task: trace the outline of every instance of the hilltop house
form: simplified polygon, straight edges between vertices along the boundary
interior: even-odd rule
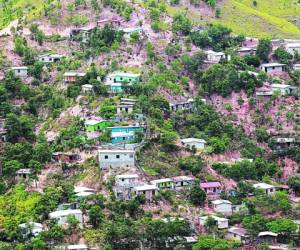
[[[170,178],[165,178],[163,179],[158,179],[150,181],[151,184],[156,186],[159,189],[173,189],[174,187],[174,183],[172,179]]]
[[[250,47],[240,47],[242,48],[238,48],[236,51],[238,55],[242,57],[248,55],[254,54],[256,52],[256,48]]]
[[[127,72],[120,71],[116,71],[108,75],[105,79],[105,85],[109,86],[110,88],[110,92],[113,93],[119,93],[123,91],[123,86],[124,84],[131,85],[134,83],[136,83],[140,82],[140,74],[131,73]]]
[[[200,185],[201,189],[203,189],[206,193],[208,195],[218,195],[221,191],[221,186],[220,182],[201,182]]]
[[[132,197],[132,188],[140,185],[139,180],[139,176],[136,174],[124,174],[122,175],[117,175],[115,178],[115,182],[116,180],[115,186],[113,189],[115,195],[117,199],[124,200],[130,200]]]
[[[175,177],[172,177],[173,185],[174,185],[174,189],[180,189],[186,187],[190,187],[194,183],[195,179],[194,177],[184,176],[179,176]]]
[[[93,85],[89,84],[85,84],[81,86],[82,88],[82,93],[89,93],[93,91]]]
[[[20,170],[16,171],[16,177],[17,181],[28,180],[29,180],[30,174],[31,174],[31,170],[29,169],[18,169]]]
[[[227,232],[226,236],[224,237],[228,240],[232,240],[237,241],[243,243],[243,244],[248,243],[249,239],[249,235],[248,235],[246,230],[244,228],[234,227],[230,227]]]
[[[195,103],[194,99],[190,98],[190,99],[178,101],[175,100],[170,102],[169,103],[170,110],[175,112],[179,110],[186,110],[191,112],[192,111],[195,109]]]
[[[3,142],[7,141],[6,140],[6,138],[7,130],[5,128],[5,119],[0,117],[0,143]]]
[[[75,153],[56,152],[55,151],[52,155],[52,159],[56,162],[61,163],[72,163],[77,161],[80,160],[80,155],[79,155]]]
[[[184,138],[186,139],[181,139],[181,144],[185,147],[186,147],[190,149],[194,148],[197,149],[203,149],[205,147],[206,141],[202,139],[194,138]]]
[[[300,43],[287,43],[285,47],[287,52],[288,52],[293,55],[296,53],[300,54]]]
[[[81,227],[83,223],[83,215],[81,210],[79,209],[66,209],[68,210],[63,210],[55,211],[50,213],[49,216],[52,219],[56,219],[58,224],[59,225],[63,225],[67,224],[68,217],[70,216],[74,216],[76,220],[78,220]]]
[[[60,61],[60,60],[65,57],[63,55],[55,54],[51,54],[50,53],[46,54],[40,55],[37,57],[38,61],[46,63],[51,63]]]
[[[219,230],[220,229],[224,229],[228,228],[228,224],[229,220],[228,219],[219,217],[214,215],[209,215],[211,216],[203,216],[199,218],[199,223],[201,226],[205,226],[207,219],[210,217],[214,219],[216,224]]]
[[[223,52],[217,52],[210,50],[206,51],[205,51],[207,55],[207,60],[212,63],[219,63],[220,61],[220,60],[224,59],[229,61],[231,60],[231,56],[229,55],[227,55]]]
[[[19,228],[21,229],[22,233],[23,236],[28,237],[30,235],[36,236],[43,231],[43,225],[41,223],[29,222],[27,223],[25,223],[19,224]]]
[[[231,201],[218,199],[213,201],[212,200],[211,205],[212,209],[216,212],[221,213],[225,215],[231,215],[232,213],[232,203],[230,202]]]
[[[135,27],[131,28],[123,28],[122,30],[124,34],[125,39],[126,38],[130,38],[131,35],[135,33],[137,33],[141,35],[143,32],[143,31],[142,27]]]
[[[19,77],[23,79],[27,78],[28,74],[28,67],[24,66],[20,66],[22,67],[12,67],[11,70],[14,71],[14,74]]]
[[[154,196],[157,195],[158,191],[158,188],[154,185],[143,185],[141,186],[137,186],[133,188],[133,193],[136,195],[144,195],[147,201],[152,201]]]
[[[63,76],[64,76],[64,79],[65,83],[75,82],[79,79],[85,76],[87,74],[80,72],[71,71],[69,72],[65,72]]]
[[[88,132],[102,131],[103,130],[107,127],[109,126],[109,122],[107,120],[97,119],[87,119],[85,122],[85,130]]]
[[[134,167],[135,165],[135,154],[134,150],[99,150],[98,153],[98,159],[100,166],[101,169],[115,168],[126,167]]]
[[[263,183],[256,183],[258,184],[254,184],[253,187],[257,189],[263,190],[264,193],[268,195],[275,193],[276,190],[275,186],[269,184]]]
[[[122,143],[128,143],[132,142],[135,138],[135,132],[139,131],[143,132],[144,130],[144,128],[142,126],[138,125],[133,125],[129,126],[122,126],[108,127],[107,130],[108,128],[111,132],[111,136],[112,142],[113,144]]]
[[[282,95],[287,95],[291,94],[293,87],[291,85],[283,84],[272,84],[270,85],[272,89],[273,94],[274,92],[278,92]]]
[[[266,64],[261,64],[260,69],[261,70],[267,73],[268,74],[276,73],[280,72],[284,72],[286,69],[286,64],[274,63],[264,63]]]

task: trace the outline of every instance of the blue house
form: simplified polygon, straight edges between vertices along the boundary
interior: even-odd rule
[[[109,127],[107,128],[111,130],[111,136],[112,142],[113,144],[120,143],[127,143],[133,141],[135,138],[135,133],[136,131],[140,131],[143,132],[144,130],[142,126],[136,125],[132,125],[134,126],[123,126]]]

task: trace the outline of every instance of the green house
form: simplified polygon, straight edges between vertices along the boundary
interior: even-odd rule
[[[104,129],[109,126],[109,122],[106,120],[97,120],[89,119],[91,120],[86,120],[85,123],[85,130],[88,132],[102,131]]]
[[[122,84],[126,83],[129,85],[133,85],[131,84],[140,82],[140,74],[131,73],[129,72],[117,71],[110,74],[106,77],[105,84],[106,85],[110,87],[110,92],[117,93],[121,92],[123,91]]]

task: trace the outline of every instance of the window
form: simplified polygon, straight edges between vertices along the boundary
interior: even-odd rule
[[[121,76],[120,78],[121,82],[123,79]]]
[[[122,137],[123,140],[127,139],[125,138],[127,137]]]
[[[132,158],[133,158],[133,154],[130,154],[129,157]]]
[[[108,159],[108,155],[104,155],[106,156],[103,158]]]
[[[116,158],[119,159],[120,157],[120,155],[116,155]]]

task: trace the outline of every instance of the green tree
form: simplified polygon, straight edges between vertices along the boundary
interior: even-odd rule
[[[262,61],[268,61],[269,57],[269,55],[272,49],[272,45],[270,39],[260,39],[257,47],[256,54]]]
[[[199,237],[197,242],[193,247],[192,249],[195,250],[227,250],[232,249],[230,244],[225,240],[221,239],[215,239],[211,236],[202,236],[200,237]]]
[[[104,218],[103,211],[102,213],[102,209],[99,205],[95,205],[91,207],[88,212],[90,222],[95,228],[99,227],[99,226],[103,220]]]
[[[298,227],[297,226],[293,221],[289,219],[282,218],[270,222],[266,224],[266,225],[268,229],[269,230],[275,233],[282,234],[283,234],[288,237],[290,237],[291,234],[296,232]]]
[[[180,32],[184,35],[188,35],[190,32],[192,28],[192,23],[191,21],[186,15],[182,14],[178,14],[174,16],[172,26],[172,31],[175,33]]]
[[[189,193],[189,197],[191,201],[194,205],[198,205],[199,206],[203,205],[206,198],[206,193],[200,188],[199,183],[195,183],[191,188]]]

